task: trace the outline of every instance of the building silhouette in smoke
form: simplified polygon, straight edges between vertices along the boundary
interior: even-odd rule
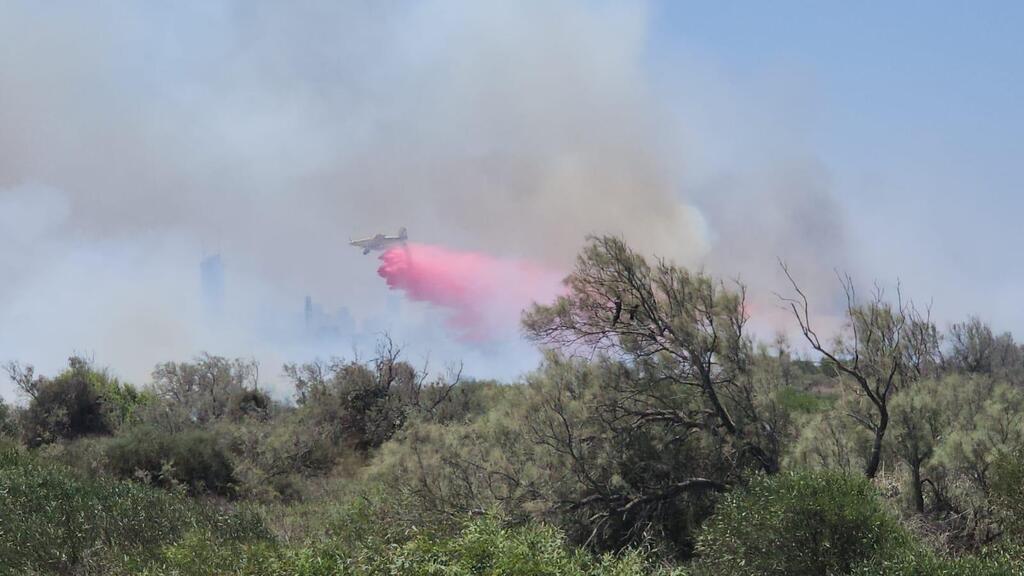
[[[340,353],[354,346],[372,347],[381,334],[390,332],[393,326],[393,319],[401,315],[401,299],[393,295],[387,296],[385,315],[374,315],[357,320],[346,306],[331,310],[316,301],[311,295],[305,295],[301,319],[294,311],[276,310],[264,310],[256,325],[247,324],[238,325],[239,319],[230,315],[228,308],[230,296],[227,292],[225,259],[220,252],[202,258],[199,265],[199,280],[202,321],[208,329],[241,328],[255,335],[274,334],[268,338],[330,353]]]
[[[325,311],[321,305],[314,302],[311,296],[306,295],[304,306],[304,324],[306,335],[311,338],[319,340],[335,340],[353,337],[356,331],[355,321],[348,309],[343,306],[332,314]]]

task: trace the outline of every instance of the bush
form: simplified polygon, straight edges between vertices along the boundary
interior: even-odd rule
[[[154,369],[152,391],[166,403],[171,411],[178,413],[193,422],[205,425],[220,419],[226,415],[231,398],[247,390],[254,390],[258,381],[258,367],[255,361],[239,359],[232,360],[203,353],[192,362],[169,362],[160,364]]]
[[[920,549],[908,549],[886,558],[876,558],[864,563],[851,573],[855,576],[875,576],[883,574],[887,576],[1018,576],[1024,573],[1024,566],[1021,562],[1024,550],[1007,548],[990,550],[978,555],[949,559],[943,558],[928,550]]]
[[[1024,448],[1019,448],[1014,451],[1003,452],[997,456],[993,464],[991,489],[991,497],[999,520],[1010,537],[1024,541],[1024,483]]]
[[[0,518],[0,574],[54,573],[63,574],[137,573],[139,567],[157,559],[162,548],[176,541],[194,527],[200,527],[217,536],[217,541],[264,541],[268,536],[259,516],[247,510],[231,512],[201,506],[180,495],[122,481],[81,478],[65,467],[47,463],[21,453],[8,444],[0,447]]]
[[[864,478],[833,472],[799,472],[755,479],[749,486],[725,497],[699,537],[698,549],[702,557],[701,563],[715,573],[737,575],[760,575],[817,576],[825,574],[845,574],[862,561],[885,557],[910,545],[910,537],[884,509],[873,486]]]
[[[232,574],[238,576],[327,576],[340,575],[363,576],[389,575],[418,576],[439,575],[458,576],[631,576],[656,573],[641,552],[636,551],[617,556],[595,557],[581,550],[565,545],[562,534],[554,528],[533,524],[515,528],[504,528],[496,519],[487,517],[470,522],[454,535],[423,534],[403,544],[385,546],[378,542],[359,542],[353,547],[331,540],[300,547],[288,547],[266,541],[236,541],[220,544],[207,532],[195,531],[163,551],[159,560],[143,573],[150,576],[187,574],[195,576]]]
[[[235,496],[237,484],[232,463],[217,436],[209,431],[196,430],[175,434],[164,434],[153,429],[144,427],[135,429],[125,436],[115,439],[106,452],[112,471],[124,478],[136,478],[157,486],[170,487],[177,485],[184,485],[193,493],[211,493],[224,496]]]
[[[552,527],[534,524],[505,529],[494,517],[484,517],[471,522],[456,537],[444,538],[420,537],[401,547],[387,561],[386,573],[415,576],[441,574],[456,576],[540,576],[629,575],[649,572],[642,554],[638,552],[627,553],[620,556],[608,555],[596,558],[581,549],[566,546],[562,533]]]
[[[80,358],[74,357],[69,360],[69,367],[54,379],[38,378],[23,384],[32,398],[22,416],[22,434],[26,444],[33,447],[63,439],[70,439],[91,435],[109,435],[128,417],[141,397],[134,388],[115,379],[104,371],[97,370],[90,363]]]
[[[110,474],[110,466],[107,456],[107,452],[114,439],[110,437],[86,437],[74,440],[55,443],[40,447],[34,452],[37,456],[50,462],[58,463],[91,476],[101,476]]]
[[[15,417],[14,412],[10,406],[4,402],[3,398],[0,396],[0,437],[5,437],[12,438],[17,436],[17,428],[15,424]]]
[[[834,405],[836,398],[832,395],[824,395],[801,390],[791,387],[782,387],[776,393],[776,399],[781,409],[790,414],[816,414],[826,411]]]
[[[233,422],[239,422],[249,418],[265,422],[270,416],[272,401],[267,393],[254,389],[242,389],[233,393],[228,400],[227,415]]]

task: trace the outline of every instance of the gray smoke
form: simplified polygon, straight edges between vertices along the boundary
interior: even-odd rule
[[[416,3],[311,1],[291,3],[232,1],[177,2],[164,7],[116,2],[15,2],[0,7],[0,360],[19,359],[52,371],[70,353],[84,353],[135,381],[144,381],[155,362],[188,357],[200,351],[258,357],[272,379],[280,360],[351,351],[319,348],[300,338],[303,296],[311,294],[328,309],[347,306],[366,332],[387,330],[426,341],[415,353],[468,361],[481,374],[507,374],[530,365],[529,349],[514,339],[492,349],[468,350],[447,341],[436,314],[389,297],[375,273],[376,261],[345,245],[349,238],[407,227],[413,239],[567,268],[587,233],[620,233],[639,249],[695,265],[713,254],[746,265],[793,240],[779,236],[751,257],[731,235],[746,228],[729,209],[760,183],[746,180],[717,192],[714,178],[692,178],[678,123],[700,114],[680,109],[677,92],[657,83],[647,55],[649,14],[642,4],[561,0],[542,2],[429,1]],[[218,252],[225,258],[226,311],[215,327],[204,320],[198,276],[200,259]],[[786,225],[807,215],[782,214],[771,221]],[[827,203],[806,210],[831,212]]]

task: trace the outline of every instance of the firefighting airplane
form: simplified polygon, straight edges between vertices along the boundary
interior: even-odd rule
[[[399,245],[404,245],[408,239],[406,228],[403,227],[399,229],[397,236],[378,234],[372,237],[350,241],[350,245],[363,249],[363,255],[366,255],[375,250],[381,251]]]

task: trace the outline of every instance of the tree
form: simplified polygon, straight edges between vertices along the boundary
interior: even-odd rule
[[[790,307],[804,337],[814,350],[823,356],[844,380],[849,379],[855,383],[855,390],[869,401],[872,410],[864,413],[850,412],[850,416],[870,432],[873,438],[864,473],[870,479],[877,474],[882,457],[884,440],[890,422],[889,403],[894,393],[922,377],[936,365],[939,352],[937,333],[928,316],[921,314],[910,302],[904,302],[899,286],[895,303],[886,300],[883,290],[877,287],[870,301],[860,304],[849,275],[840,279],[846,296],[846,323],[844,332],[838,336],[832,345],[824,343],[812,324],[808,298],[783,263],[782,267],[797,296],[783,299]]]
[[[935,381],[918,383],[912,391],[913,403],[933,407],[918,412],[915,419],[928,421],[926,428],[933,428],[934,447],[926,450],[929,455],[922,468],[922,487],[926,487],[933,500],[930,516],[941,521],[941,528],[950,542],[961,547],[972,548],[987,544],[1000,536],[1002,529],[992,502],[995,473],[1004,457],[1024,447],[1024,393],[1019,388],[991,376],[953,373]],[[911,400],[900,396],[900,403]]]
[[[68,363],[68,368],[52,379],[36,375],[32,367],[22,367],[16,364],[9,364],[7,370],[19,388],[31,398],[22,416],[22,434],[26,443],[32,447],[62,439],[71,439],[82,436],[111,434],[128,416],[140,399],[139,395],[133,387],[121,383],[106,372],[95,368],[90,362],[80,357],[71,357]]]
[[[374,466],[373,479],[390,493],[411,495],[419,524],[494,510],[515,521],[540,520],[561,524],[572,540],[599,550],[615,550],[655,538],[672,546],[674,552],[684,557],[691,554],[693,530],[712,510],[713,496],[738,479],[733,455],[720,448],[714,437],[699,430],[637,421],[633,411],[635,389],[624,388],[622,382],[637,382],[637,369],[607,358],[585,361],[548,353],[541,368],[527,377],[526,385],[508,388],[498,406],[466,424],[421,424],[403,431],[398,441],[385,445]],[[673,402],[681,410],[702,400],[699,391],[685,387]],[[650,383],[667,389],[670,383]]]
[[[274,402],[267,393],[257,389],[246,389],[234,392],[229,399],[226,414],[231,421],[238,422],[250,418],[261,421],[265,421],[270,417]]]
[[[923,468],[932,457],[939,442],[947,428],[943,412],[946,407],[941,404],[942,384],[931,381],[916,384],[915,389],[896,396],[892,402],[891,409],[895,455],[910,469],[910,479],[911,499],[915,511],[922,514],[925,510]]]
[[[300,415],[317,435],[334,444],[344,444],[361,451],[378,447],[394,435],[414,413],[429,417],[439,410],[461,378],[461,368],[450,369],[446,376],[430,382],[427,369],[418,370],[401,358],[402,350],[386,335],[378,344],[376,356],[367,363],[334,359],[329,362],[314,362],[301,365],[287,363],[283,370],[295,386]]]
[[[671,421],[650,420],[648,403],[636,395],[639,391],[665,399],[667,409],[675,413],[693,412],[702,405],[702,395],[695,389],[673,390],[672,382],[646,381],[647,376],[633,366],[604,357],[592,362],[573,361],[550,354],[542,370],[530,377],[521,414],[514,420],[521,425],[519,434],[534,448],[528,460],[548,471],[535,485],[549,501],[549,510],[571,520],[569,531],[577,540],[601,549],[619,549],[651,537],[671,543],[682,557],[692,553],[692,531],[710,512],[713,494],[726,491],[738,478],[735,454],[724,448],[717,435],[696,425],[680,426]]]
[[[942,462],[946,467],[959,473],[968,480],[980,494],[988,496],[992,463],[1002,453],[1024,446],[1024,419],[1020,418],[1024,410],[1024,391],[1005,383],[995,382],[987,378],[966,379],[961,389],[948,396],[943,409],[952,416],[953,421],[936,450]]]
[[[527,334],[542,345],[570,353],[604,353],[635,368],[640,379],[622,384],[633,389],[633,402],[626,409],[637,426],[668,426],[679,430],[706,429],[721,439],[723,448],[732,452],[738,466],[749,460],[767,473],[778,471],[778,455],[766,447],[777,432],[767,426],[758,408],[749,371],[752,344],[743,330],[747,321],[744,288],[738,284],[733,290],[702,273],[693,273],[661,259],[652,267],[643,256],[630,250],[619,237],[591,237],[565,282],[569,292],[551,305],[535,305],[523,318]],[[698,392],[703,402],[683,410],[669,399],[687,389]]]
[[[1009,333],[995,335],[989,326],[975,316],[965,321],[951,325],[948,333],[949,349],[947,353],[947,364],[954,370],[975,374],[994,374],[1007,375],[1012,371],[1019,371],[1024,363],[1024,359],[1020,348]]]
[[[5,365],[4,369],[11,381],[15,384],[16,388],[31,399],[37,395],[39,386],[44,380],[36,376],[34,367],[30,365],[23,365],[18,362],[11,361]]]
[[[232,404],[232,399],[248,390],[253,391],[258,390],[259,366],[254,360],[237,359],[233,360],[203,353],[192,362],[168,362],[157,365],[153,372],[153,390],[171,408],[180,412],[185,419],[200,424],[206,424],[225,416]]]

